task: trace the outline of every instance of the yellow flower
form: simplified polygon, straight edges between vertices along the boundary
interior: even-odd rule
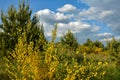
[[[102,63],[103,62],[98,62],[98,65],[101,65]]]

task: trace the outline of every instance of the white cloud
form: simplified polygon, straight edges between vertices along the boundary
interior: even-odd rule
[[[67,14],[65,14],[61,12],[57,11],[59,12],[55,12],[48,9],[43,9],[45,10],[41,10],[37,12],[36,11],[36,15],[40,18],[40,23],[42,23],[45,28],[45,35],[47,36],[51,36],[51,32],[55,23],[57,23],[58,27],[58,29],[57,36],[59,37],[63,35],[63,33],[67,33],[66,32],[69,28],[74,34],[77,33],[84,34],[84,30],[86,32],[92,32],[92,29],[95,27],[91,28],[93,26],[89,24],[81,21],[79,18],[79,20],[75,19],[76,17],[75,14],[72,13],[71,15],[71,13]],[[72,12],[72,10],[73,10],[77,9],[73,6],[69,4],[70,5],[66,4],[68,5],[64,5],[64,7],[72,6],[69,8],[67,9]],[[74,19],[76,20],[72,21]]]
[[[111,10],[104,10],[106,11],[102,11],[99,15],[99,19],[101,19],[105,18],[110,15],[114,14],[115,13]]]
[[[102,37],[106,37],[113,36],[112,33],[100,33],[95,36]]]
[[[73,33],[77,33],[80,32],[84,30],[88,30],[91,26],[91,25],[84,23],[83,23],[79,21],[77,21],[71,22],[73,21],[69,22],[68,24],[60,23],[58,23],[58,30],[63,30],[60,32],[64,32],[63,33],[67,31],[69,28]]]
[[[67,20],[71,18],[72,17],[74,16],[72,14],[68,15],[65,16],[63,13],[57,12],[55,16],[57,18],[55,19],[59,21],[66,20]]]
[[[95,26],[88,24],[90,23],[82,22],[82,20],[74,19],[77,17],[73,14],[69,13],[70,14],[65,14],[61,12],[55,12],[48,9],[43,9],[45,10],[41,10],[37,12],[36,13],[37,16],[40,17],[40,23],[42,23],[44,27],[45,31],[45,35],[47,36],[51,36],[51,32],[55,23],[57,23],[58,27],[58,29],[57,36],[59,37],[63,35],[63,33],[67,33],[66,32],[69,28],[74,34],[78,34],[84,36],[82,35],[86,36],[84,37],[85,39],[87,34],[89,37],[90,32],[92,34],[94,34],[92,33],[96,31],[100,29],[99,28]]]
[[[45,29],[45,35],[47,36],[51,36],[51,32],[55,23],[59,23],[57,24],[61,26],[62,25],[65,26],[60,29],[59,27],[58,30],[59,28],[58,33],[58,37],[62,36],[63,32],[64,32],[68,29],[67,26],[69,25],[67,25],[71,20],[71,18],[75,15],[69,14],[65,15],[64,13],[58,12],[55,13],[55,12],[48,9],[43,9],[45,10],[41,10],[35,13],[35,15],[37,15],[40,19],[40,24],[43,24]],[[60,24],[61,22],[61,25]]]
[[[96,14],[96,10],[95,12],[96,8],[95,7],[91,7],[87,10],[84,10],[81,12],[79,14],[80,17],[85,17],[90,16],[89,17],[94,14]],[[86,15],[87,15],[88,16],[86,16]]]
[[[41,10],[36,13],[36,15],[39,15],[41,23],[42,22],[51,23],[49,24],[53,23],[52,24],[60,22],[64,22],[65,23],[70,21],[70,19],[74,16],[72,14],[66,15],[63,14],[65,13],[61,13],[59,12],[55,13],[55,12],[48,9],[43,9],[45,10]]]
[[[112,15],[116,12],[111,9],[104,9],[100,7],[92,6],[86,10],[84,9],[83,11],[79,11],[79,9],[78,9],[74,6],[70,4],[67,4],[62,7],[57,9],[57,11],[52,11],[48,9],[41,10],[37,12],[36,11],[36,15],[40,18],[40,23],[43,24],[45,31],[45,35],[48,37],[52,36],[51,35],[52,30],[55,23],[57,23],[58,27],[57,36],[60,37],[64,34],[62,33],[66,33],[66,32],[69,28],[74,34],[80,42],[81,44],[81,42],[85,42],[86,39],[89,38],[93,40],[97,40],[96,39],[103,41],[107,39],[105,38],[110,38],[114,35],[108,31],[109,32],[104,32],[104,29],[102,33],[100,33],[100,29],[101,30],[104,28],[98,25],[89,23],[89,22],[84,21],[86,20],[94,20],[103,21],[108,24],[106,25],[112,26],[113,29],[118,29],[118,25],[120,24],[115,24],[116,23],[115,20],[118,21],[119,19],[118,20],[114,19],[114,20],[115,21],[111,20],[113,17],[111,19],[111,14]],[[78,13],[74,13],[74,11],[78,11]],[[101,3],[96,3],[99,4]],[[114,27],[113,26],[114,23]]]
[[[96,32],[100,30],[100,28],[101,27],[97,26],[93,28],[92,31],[92,32]]]
[[[77,33],[84,34],[84,30],[86,32],[90,32],[92,28],[91,29],[92,26],[88,24],[77,21],[76,22],[62,23],[57,23],[58,29],[57,33],[57,37],[60,37],[67,32],[68,29],[72,31],[74,34]],[[53,25],[47,23],[43,23],[46,24],[43,26],[47,26],[45,28],[45,32],[46,36],[51,36],[51,32],[53,28]]]
[[[95,7],[90,7],[90,8],[79,13],[79,16],[83,18],[91,20],[91,19],[96,20],[97,19],[102,20],[110,16],[111,15],[113,15],[115,13],[111,10],[103,10],[99,8]]]
[[[102,42],[107,42],[112,40],[113,38],[112,36],[111,38],[107,38],[99,40]],[[115,38],[113,39],[120,40],[120,36],[115,36],[117,37],[113,37]]]
[[[57,11],[62,12],[73,12],[77,10],[76,7],[70,4],[66,4],[62,7],[57,9]]]
[[[90,7],[90,8],[87,9],[87,10],[80,12],[79,16],[80,14],[80,18],[81,17],[85,16],[84,19],[97,20],[98,20],[105,23],[110,27],[111,27],[113,31],[117,34],[120,34],[120,5],[119,7],[120,0],[80,0],[82,1]]]

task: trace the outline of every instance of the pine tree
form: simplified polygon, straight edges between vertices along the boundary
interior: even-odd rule
[[[69,30],[68,31],[65,35],[62,36],[64,37],[61,37],[61,42],[63,45],[67,45],[73,49],[75,50],[78,46],[78,44],[77,40],[74,36],[72,32]]]
[[[31,18],[31,12],[33,12],[29,9],[29,5],[26,5],[26,7],[24,2],[20,4],[19,5],[18,12],[17,9],[13,6],[9,7],[8,12],[7,10],[7,14],[6,14],[2,12],[1,17],[3,27],[2,28],[4,32],[5,37],[6,36],[10,36],[6,38],[10,41],[5,42],[8,43],[13,43],[11,44],[5,45],[9,47],[6,48],[14,48],[14,47],[17,42],[18,36],[22,34],[23,32],[28,30],[28,25],[31,25],[30,16]]]
[[[88,38],[84,44],[82,45],[89,46],[91,49],[93,46],[93,41],[92,40]]]
[[[3,37],[0,37],[4,39],[6,44],[5,43],[5,48],[8,50],[14,49],[14,48],[18,41],[19,36],[23,34],[25,31],[27,35],[26,38],[27,36],[27,42],[30,43],[28,42],[33,41],[35,44],[36,46],[38,39],[39,41],[39,37],[41,34],[44,38],[41,39],[47,40],[45,39],[44,35],[44,31],[43,28],[40,28],[44,26],[38,25],[37,26],[38,20],[35,15],[31,21],[31,15],[32,11],[33,10],[29,9],[29,4],[25,4],[25,2],[23,2],[19,4],[19,8],[17,9],[13,6],[9,7],[8,12],[7,10],[7,14],[6,15],[3,11],[1,15],[2,27],[1,27],[3,31],[3,34],[0,35]]]
[[[102,44],[103,43],[97,40],[94,42],[94,46],[100,48],[104,48],[104,45]]]
[[[34,46],[38,46],[40,51],[43,51],[44,50],[43,47],[47,42],[47,41],[44,34],[44,26],[40,24],[39,20],[37,16],[38,15],[34,15],[32,19],[32,28],[29,30],[27,38],[28,42],[31,41],[35,42],[34,43]]]

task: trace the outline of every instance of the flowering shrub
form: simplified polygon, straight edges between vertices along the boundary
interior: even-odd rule
[[[44,50],[46,51],[39,51],[38,47],[33,47],[34,43],[33,42],[27,43],[26,40],[26,34],[24,33],[23,35],[19,37],[18,42],[18,43],[15,48],[16,49],[11,52],[10,51],[10,56],[4,58],[6,62],[6,70],[9,76],[12,80],[77,80],[89,80],[94,78],[99,79],[101,79],[105,74],[107,72],[101,69],[107,66],[107,62],[99,62],[97,63],[93,61],[89,60],[87,60],[86,55],[87,54],[83,54],[83,60],[79,62],[75,56],[77,56],[81,54],[79,51],[70,51],[72,52],[71,55],[75,54],[74,55],[74,56],[69,57],[68,54],[70,53],[69,49],[67,49],[67,47],[62,46],[64,45],[58,44],[58,45],[54,43],[54,39],[50,42],[45,45],[46,46]],[[55,38],[56,35],[55,31],[53,29],[54,34],[52,35],[54,36],[53,38]],[[66,54],[68,55],[64,55],[65,54]],[[62,52],[64,53],[61,53]]]
[[[106,67],[108,63],[107,62],[103,63],[104,62],[98,62],[98,64],[95,64],[95,63],[91,61],[87,61],[86,58],[86,54],[84,54],[84,59],[82,63],[81,64],[77,62],[73,57],[72,62],[72,64],[68,66],[68,65],[67,63],[66,68],[67,74],[65,80],[77,80],[75,79],[80,80],[89,80],[95,77],[98,78],[102,78],[102,76],[104,76],[106,72],[105,71],[101,71],[101,68]]]
[[[9,54],[8,58],[3,58],[6,60],[6,64],[7,68],[6,70],[11,79],[18,80],[24,80],[31,79],[39,76],[38,71],[39,71],[38,68],[40,60],[40,58],[39,53],[37,49],[33,49],[33,44],[32,42],[29,44],[26,43],[26,39],[25,35],[21,37],[18,39],[18,44],[16,46],[14,51],[10,52],[10,56]]]

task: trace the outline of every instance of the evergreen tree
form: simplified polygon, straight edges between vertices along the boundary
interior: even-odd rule
[[[77,48],[79,44],[78,43],[72,32],[69,30],[68,31],[65,35],[62,36],[64,37],[61,37],[61,42],[63,45],[67,45],[72,48],[75,49]]]
[[[103,43],[97,40],[94,42],[94,46],[100,48],[104,48],[104,45],[102,44]]]
[[[22,4],[19,4],[18,12],[17,9],[13,6],[12,6],[8,9],[7,14],[6,14],[2,12],[1,17],[2,22],[3,26],[2,28],[4,32],[5,37],[6,36],[10,36],[6,38],[10,41],[5,42],[8,43],[8,45],[5,45],[9,47],[7,48],[14,48],[14,47],[17,42],[18,36],[22,34],[23,32],[28,30],[28,25],[31,25],[30,16],[31,18],[31,12],[33,11],[29,10],[29,5],[26,5],[25,7],[25,3],[20,3]],[[9,45],[9,43],[13,43],[11,44]]]
[[[82,45],[87,46],[91,48],[93,47],[93,41],[91,39],[87,39],[85,43]]]
[[[38,46],[40,51],[41,51],[45,50],[43,49],[45,44],[48,42],[47,41],[44,34],[44,26],[40,24],[39,20],[37,16],[38,15],[34,15],[32,19],[32,28],[29,30],[27,38],[28,42],[31,41],[35,42],[34,43],[34,46]],[[32,32],[32,37],[31,35]]]
[[[31,15],[32,11],[33,10],[29,9],[29,4],[25,4],[25,2],[23,2],[19,4],[19,8],[17,9],[13,6],[9,7],[8,12],[7,10],[7,14],[6,15],[3,11],[1,15],[2,27],[1,27],[3,31],[3,32],[0,36],[2,37],[5,42],[5,48],[8,50],[14,49],[15,46],[18,41],[19,36],[23,34],[25,31],[27,35],[26,38],[27,36],[27,42],[30,43],[28,42],[32,41],[36,44],[34,45],[38,44],[37,41],[39,40],[39,36],[41,35],[44,36],[44,32],[43,28],[40,28],[44,26],[37,25],[38,21],[38,18],[37,20],[36,15],[34,16],[32,20],[31,19]],[[46,37],[42,38],[42,39],[46,39],[44,38]]]

